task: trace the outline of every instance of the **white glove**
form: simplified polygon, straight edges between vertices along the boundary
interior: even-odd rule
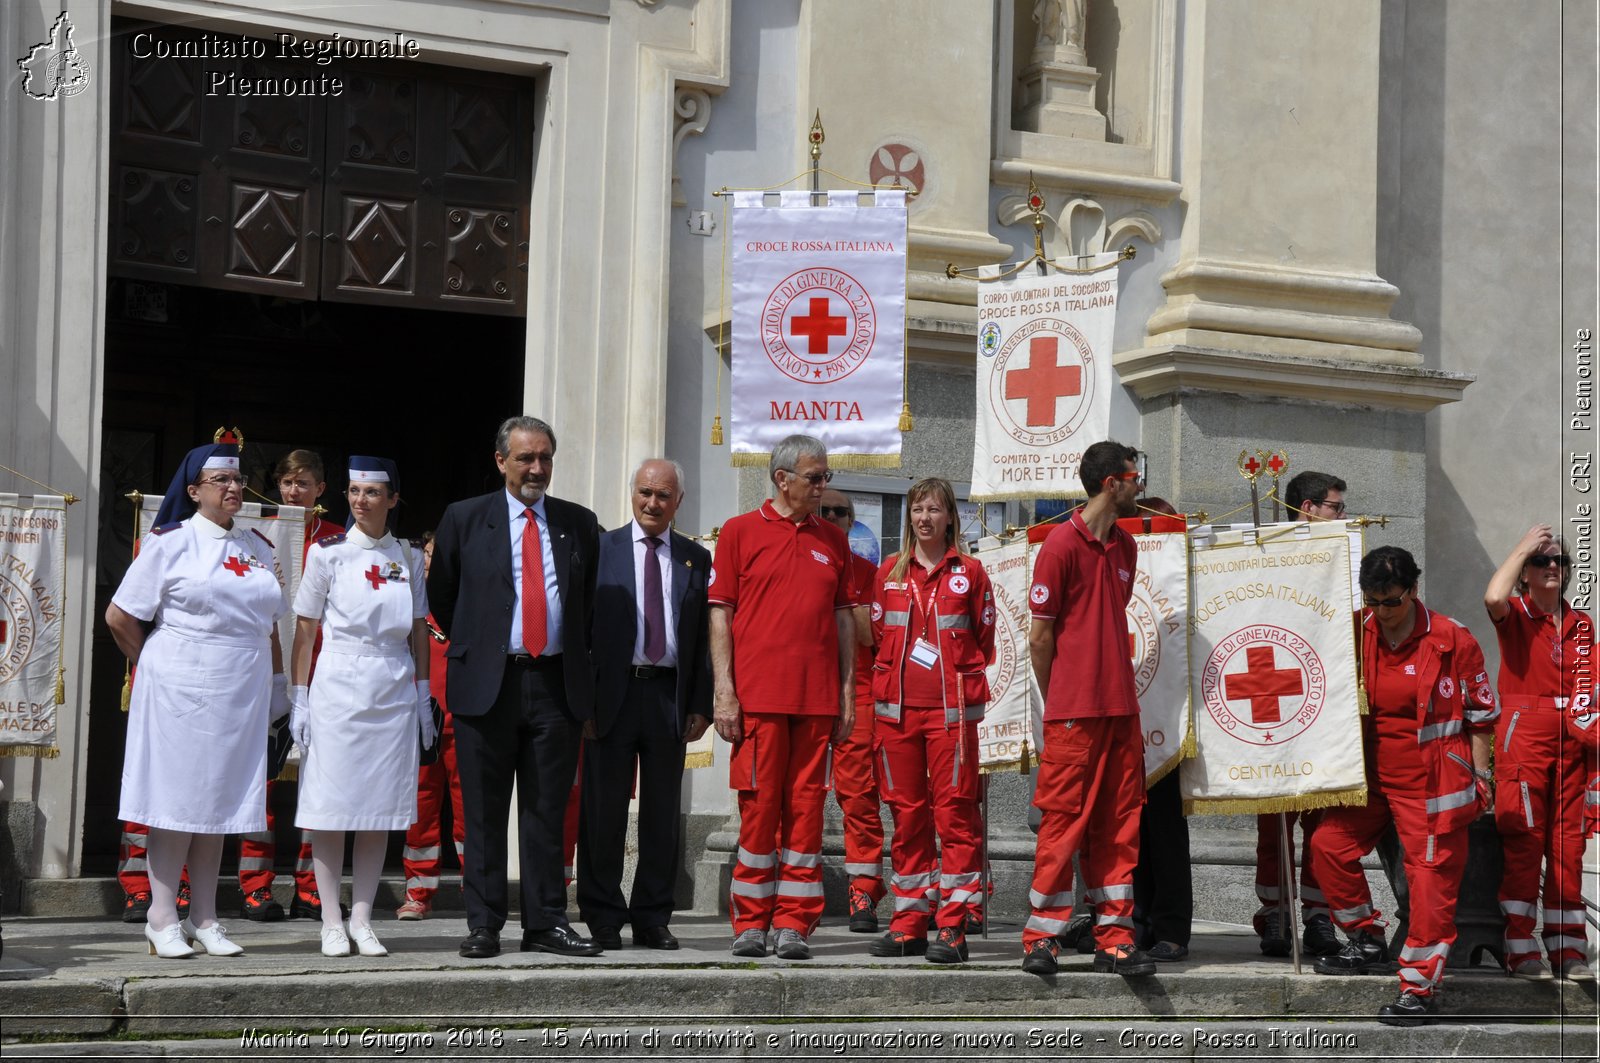
[[[290,688],[289,699],[291,703],[290,732],[296,744],[305,752],[309,747],[309,691],[307,686],[300,685]]]
[[[433,745],[437,737],[434,725],[430,684],[429,680],[418,680],[416,684],[417,705],[416,709],[420,732],[421,745],[425,750]]]
[[[277,722],[291,712],[291,704],[289,696],[287,676],[283,673],[273,674],[271,681],[270,708],[270,722]]]

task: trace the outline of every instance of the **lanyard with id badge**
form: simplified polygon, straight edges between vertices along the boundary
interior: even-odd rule
[[[909,658],[911,662],[929,670],[936,668],[939,662],[939,651],[938,646],[924,638],[932,613],[935,591],[930,590],[928,602],[925,606],[915,577],[908,569],[906,583],[922,618],[921,632],[916,638],[909,654]]]

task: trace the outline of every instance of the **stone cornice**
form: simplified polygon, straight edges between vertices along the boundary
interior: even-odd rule
[[[1112,360],[1121,381],[1142,399],[1183,391],[1194,390],[1425,412],[1459,399],[1477,376],[1418,367],[1343,360],[1293,357],[1177,344],[1149,347],[1116,353]]]

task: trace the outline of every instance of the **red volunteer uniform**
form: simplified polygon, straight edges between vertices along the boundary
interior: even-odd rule
[[[879,786],[874,765],[874,717],[870,709],[874,655],[868,648],[857,645],[855,658],[856,712],[852,733],[832,749],[832,785],[842,815],[845,856],[844,869],[852,888],[866,894],[874,906],[885,896],[882,868],[884,833],[880,811]],[[871,607],[877,569],[869,560],[851,554],[852,582],[856,607]]]
[[[1095,940],[1098,951],[1133,945],[1133,873],[1137,862],[1140,810],[1145,798],[1142,733],[1127,637],[1126,607],[1132,593],[1137,556],[1136,543],[1124,529],[1114,526],[1108,543],[1096,540],[1078,513],[1050,533],[1037,554],[1030,596],[1032,617],[1053,621],[1054,661],[1045,701],[1045,735],[1034,802],[1042,813],[1030,899],[1032,911],[1023,931],[1023,946],[1064,932],[1073,910],[1072,858],[1081,848],[1087,900],[1098,911]]]
[[[459,864],[464,855],[465,821],[455,747],[453,718],[448,709],[446,689],[446,653],[448,643],[430,613],[428,617],[431,692],[444,714],[437,755],[433,763],[418,766],[417,819],[406,833],[403,852],[407,899],[430,905],[439,885],[441,870],[442,832],[441,814],[446,792],[451,802],[453,839]]]
[[[849,547],[842,531],[812,515],[797,523],[780,515],[768,500],[758,510],[731,518],[720,531],[708,592],[709,604],[730,608],[735,693],[743,709],[743,739],[732,753],[729,784],[738,792],[740,816],[739,848],[730,886],[730,915],[735,935],[749,929],[793,929],[808,935],[819,921],[824,907],[821,852],[826,756],[830,732],[840,707],[836,610],[853,608]]]
[[[995,610],[990,582],[981,564],[951,548],[930,572],[913,556],[901,582],[890,579],[897,559],[892,557],[877,571],[873,621],[877,652],[872,689],[884,797],[894,813],[891,890],[895,906],[889,929],[916,938],[926,937],[930,916],[938,927],[961,927],[981,916],[983,826],[979,810],[977,724],[990,697],[985,668],[994,655]],[[937,659],[926,666],[917,659],[927,660],[926,646],[936,647]]]
[[[1543,940],[1552,967],[1587,958],[1585,919],[1581,890],[1586,798],[1586,753],[1581,744],[1564,737],[1565,711],[1583,673],[1589,677],[1583,689],[1592,688],[1595,627],[1588,616],[1564,604],[1559,632],[1553,615],[1544,613],[1527,597],[1512,597],[1505,617],[1495,624],[1501,655],[1499,682],[1502,710],[1495,737],[1496,819],[1506,863],[1498,897],[1506,920],[1506,962],[1509,969],[1538,956],[1539,948],[1535,935],[1543,865]]]
[[[1401,992],[1426,997],[1438,993],[1456,930],[1454,916],[1467,853],[1467,828],[1482,808],[1467,735],[1491,730],[1498,713],[1486,677],[1481,649],[1468,630],[1449,617],[1430,611],[1418,600],[1413,631],[1398,647],[1390,648],[1370,613],[1362,626],[1363,664],[1371,712],[1363,721],[1369,796],[1366,806],[1326,808],[1311,844],[1310,861],[1326,891],[1333,921],[1348,934],[1367,932],[1380,937],[1386,924],[1375,909],[1360,859],[1373,849],[1391,820],[1400,838],[1411,901],[1407,938],[1399,957]]]

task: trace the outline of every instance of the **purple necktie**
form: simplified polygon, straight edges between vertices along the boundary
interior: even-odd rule
[[[652,663],[659,662],[666,652],[666,634],[664,614],[662,582],[657,551],[662,544],[659,538],[650,536],[644,539],[649,551],[644,566],[643,594],[644,600],[644,656]]]

